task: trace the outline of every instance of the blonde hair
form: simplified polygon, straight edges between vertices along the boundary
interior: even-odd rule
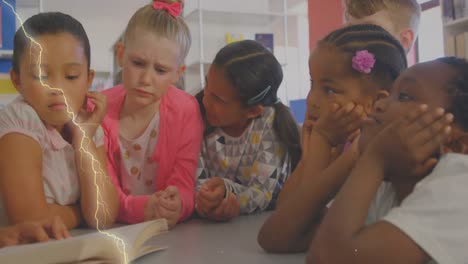
[[[388,13],[396,30],[400,31],[407,28],[411,28],[416,36],[418,32],[421,13],[421,8],[417,0],[345,0],[346,10],[346,17],[350,16],[354,18],[359,19],[372,15],[383,10],[388,11]]]
[[[184,61],[189,51],[191,44],[191,36],[190,31],[182,16],[174,17],[165,10],[154,9],[152,3],[141,8],[133,15],[128,24],[123,36],[123,43],[125,47],[126,41],[135,37],[136,29],[142,29],[150,31],[159,37],[164,37],[177,43],[180,48],[180,62]],[[184,0],[155,0],[151,2],[158,2],[173,3],[180,2],[183,6]]]

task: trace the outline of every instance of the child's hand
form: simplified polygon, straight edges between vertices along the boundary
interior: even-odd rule
[[[28,243],[39,242],[43,242],[47,241],[51,238],[59,240],[70,237],[70,235],[67,228],[60,217],[57,216],[55,217],[38,222],[26,222],[18,224],[14,226],[7,227],[0,229],[0,248],[2,247]]]
[[[158,191],[151,195],[151,196],[147,201],[145,204],[144,211],[144,220],[146,221],[153,220],[161,218],[158,208],[159,210],[160,199],[164,192],[165,191]]]
[[[364,109],[361,105],[357,105],[351,102],[341,106],[336,103],[331,103],[321,115],[312,131],[317,133],[324,137],[328,141],[331,146],[336,146],[340,144],[345,144],[349,140],[351,136],[355,135],[362,125],[365,114]]]
[[[213,177],[205,182],[198,192],[196,196],[196,209],[199,215],[205,215],[209,212],[215,208],[221,203],[224,198],[226,194],[226,190],[224,182],[220,177]]]
[[[434,155],[446,139],[450,133],[451,129],[450,125],[453,120],[453,115],[445,113],[443,109],[439,108],[435,110],[429,111],[427,105],[423,105],[412,111],[411,111],[404,117],[390,124],[374,138],[370,144],[366,153],[382,166],[387,174],[396,175],[396,174],[409,175],[416,177],[424,177],[435,165],[437,161]]]
[[[160,197],[159,202],[156,209],[158,213],[161,218],[165,218],[168,222],[169,228],[173,228],[176,225],[181,213],[182,202],[180,196],[180,194],[177,188],[173,186],[168,186]]]
[[[303,152],[302,157],[307,157],[310,152],[309,148],[314,146],[310,146],[309,142],[310,136],[311,135],[314,124],[314,121],[308,120],[304,120],[304,122],[302,126],[302,148]]]
[[[86,102],[81,108],[76,115],[75,122],[78,123],[83,130],[79,129],[71,120],[69,124],[71,128],[72,132],[73,141],[79,140],[80,142],[83,135],[83,131],[85,132],[88,138],[92,138],[95,134],[97,129],[101,123],[106,113],[107,103],[107,98],[103,94],[96,92],[88,92],[87,96],[87,100],[93,103],[93,107],[91,110]]]
[[[207,213],[207,218],[217,221],[228,221],[240,215],[240,204],[237,199],[236,195],[232,193],[230,193],[226,199],[223,199],[221,203],[214,209]]]

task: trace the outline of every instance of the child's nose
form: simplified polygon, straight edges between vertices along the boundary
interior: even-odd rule
[[[141,76],[141,80],[140,80],[143,85],[150,85],[151,83],[151,69],[147,69],[145,70],[144,70]]]

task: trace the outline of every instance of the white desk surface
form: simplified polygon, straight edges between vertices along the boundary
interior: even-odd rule
[[[269,212],[248,216],[243,216],[226,223],[219,223],[196,219],[191,220],[178,226],[169,232],[153,238],[148,243],[154,242],[158,244],[167,246],[168,248],[160,252],[153,253],[135,261],[136,264],[156,263],[167,264],[260,264],[277,264],[284,263],[286,264],[305,263],[305,254],[287,254],[283,255],[269,254],[265,253],[257,243],[257,235],[261,226],[270,214]]]

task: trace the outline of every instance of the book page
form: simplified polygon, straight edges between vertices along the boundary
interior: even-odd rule
[[[44,243],[39,243],[27,245],[8,247],[0,249],[0,263],[68,263],[87,260],[91,262],[96,261],[98,262],[102,260],[113,263],[125,263],[123,256],[122,245],[110,236],[96,232],[83,235],[59,241],[55,240]],[[116,235],[124,240],[127,254],[128,261],[165,248],[160,245],[148,247],[143,247],[143,244],[150,238],[168,230],[166,220],[162,219],[138,224],[125,226],[113,229],[107,230],[105,232],[112,235]]]
[[[120,254],[118,254],[118,249],[115,243],[108,238],[98,233],[93,233],[87,235],[75,237],[63,240],[55,240],[43,243],[39,243],[12,247],[7,247],[0,250],[0,263],[67,263],[81,261],[92,258],[97,258],[102,260],[111,261],[114,263],[124,263],[120,259]]]

